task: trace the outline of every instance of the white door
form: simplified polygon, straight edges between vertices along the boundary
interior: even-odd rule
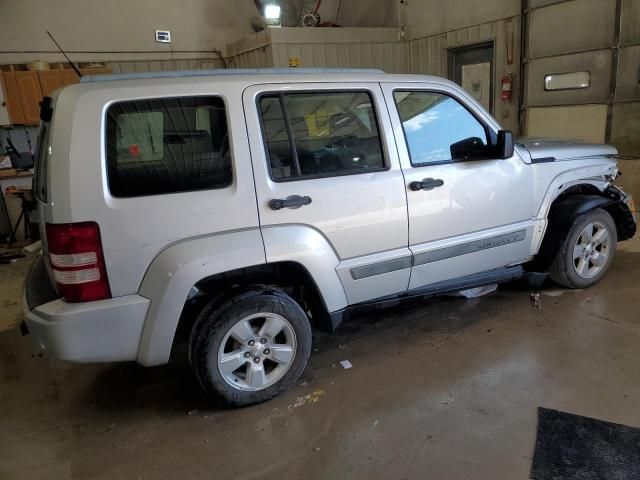
[[[470,97],[447,85],[409,84],[382,84],[390,113],[406,183],[409,217],[409,245],[414,255],[410,289],[506,266],[523,260],[530,256],[535,214],[531,168],[516,155],[508,159],[461,160],[468,149],[480,149],[495,142],[499,128],[495,121],[482,112]]]
[[[472,95],[474,99],[480,103],[487,111],[491,110],[491,62],[484,62],[475,64],[461,65],[461,71],[462,81],[461,86]]]
[[[408,247],[408,224],[403,176],[399,163],[388,116],[379,84],[356,83],[338,84],[299,83],[251,86],[244,93],[244,105],[251,148],[261,228],[266,229],[289,225],[301,225],[318,232],[328,241],[339,258],[337,271],[350,304],[406,290],[410,276],[411,253]]]

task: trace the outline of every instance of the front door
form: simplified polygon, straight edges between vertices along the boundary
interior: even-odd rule
[[[533,185],[528,166],[520,158],[517,153],[510,159],[492,159],[465,161],[457,153],[461,144],[471,141],[487,145],[496,141],[498,127],[495,121],[478,109],[469,98],[448,85],[407,83],[409,84],[382,84],[390,113],[406,183],[409,217],[409,244],[414,256],[410,285],[410,289],[517,263],[529,257],[533,233],[535,210],[533,199]]]
[[[350,304],[407,290],[411,266],[411,253],[408,247],[408,222],[403,178],[380,85],[373,83],[350,83],[340,84],[301,83],[252,86],[245,91],[243,98],[251,149],[261,228],[265,231],[274,227],[297,225],[319,232],[331,245],[339,260],[337,271]]]

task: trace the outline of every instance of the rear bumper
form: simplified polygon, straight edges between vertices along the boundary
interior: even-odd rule
[[[27,327],[40,346],[53,357],[64,360],[80,362],[136,361],[145,318],[150,301],[138,295],[132,295],[105,300],[83,303],[68,303],[60,299],[49,302],[30,310],[23,296],[23,306]]]
[[[85,303],[68,303],[58,297],[47,275],[44,259],[40,257],[34,263],[27,276],[25,283],[22,302],[27,328],[40,346],[52,356],[59,359],[78,362],[100,362],[136,360],[145,319],[151,301],[139,295],[132,295]]]

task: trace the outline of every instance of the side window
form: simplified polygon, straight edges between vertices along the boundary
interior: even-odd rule
[[[327,176],[378,170],[385,168],[378,125],[370,94],[366,92],[315,92],[260,96],[259,105],[265,142],[270,164],[272,178],[277,181],[313,176]]]
[[[411,160],[411,164],[415,166],[464,159],[471,152],[476,155],[483,150],[488,150],[489,143],[485,127],[462,105],[455,99],[442,93],[422,91],[394,91],[394,98],[402,124]]]
[[[122,102],[111,105],[107,112],[107,143],[106,148],[109,188],[112,195],[118,197],[132,197],[228,187],[232,181],[231,159],[226,114],[223,100],[218,97],[187,97],[141,100]]]

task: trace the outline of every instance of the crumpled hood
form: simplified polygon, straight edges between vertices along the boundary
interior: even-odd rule
[[[605,157],[615,155],[618,153],[616,148],[609,145],[584,143],[576,140],[543,139],[541,138],[518,138],[516,144],[523,147],[530,153],[532,162],[548,159],[563,160],[594,157]]]

